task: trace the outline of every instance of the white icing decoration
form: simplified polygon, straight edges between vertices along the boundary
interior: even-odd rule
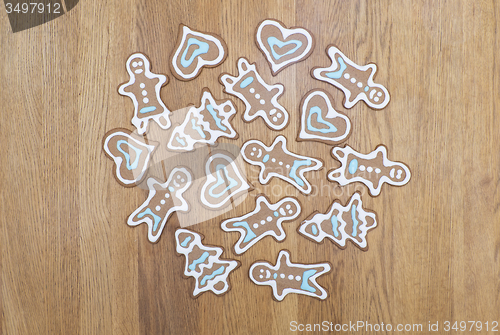
[[[166,84],[168,79],[165,75],[155,74],[150,71],[150,64],[146,56],[140,53],[135,53],[129,57],[126,64],[127,72],[129,73],[130,81],[120,86],[118,90],[119,94],[131,98],[133,102],[135,110],[131,123],[137,128],[138,133],[142,135],[146,132],[149,120],[153,120],[163,129],[170,129],[171,123],[169,116],[170,112],[161,100],[160,93],[161,87]],[[139,111],[139,104],[137,98],[134,93],[125,90],[127,88],[136,84],[136,75],[131,67],[131,61],[137,58],[141,58],[144,62],[144,68],[145,70],[143,74],[146,78],[158,81],[155,86],[156,99],[158,103],[162,108],[164,112],[155,111],[154,115],[138,117]],[[143,84],[142,82],[139,86]]]
[[[273,20],[267,19],[262,22],[257,29],[256,38],[259,49],[263,52],[271,66],[272,71],[274,75],[278,73],[282,69],[287,66],[293,63],[299,62],[305,59],[311,51],[314,44],[313,39],[310,33],[306,30],[302,28],[287,28],[283,27],[280,23]],[[274,36],[283,42],[290,36],[294,34],[298,34],[302,35],[306,38],[307,42],[306,48],[299,54],[292,58],[280,63],[276,63],[274,58],[266,47],[266,44],[269,48],[267,41],[262,41],[262,32],[263,28],[268,25],[271,25],[279,29],[282,35],[283,36]]]
[[[385,183],[396,186],[402,186],[409,182],[411,177],[411,173],[408,167],[402,163],[390,161],[387,157],[387,150],[385,146],[379,145],[375,150],[368,154],[362,154],[357,152],[348,146],[344,148],[337,147],[333,148],[332,153],[341,163],[341,167],[328,173],[328,179],[338,182],[342,186],[355,182],[360,182],[366,185],[369,189],[372,196],[377,196],[380,194],[382,185]],[[357,176],[347,179],[345,175],[346,171],[348,170],[349,162],[347,162],[348,157],[370,160],[375,159],[380,152],[382,154],[384,167],[389,167],[396,166],[404,170],[407,176],[401,181],[393,180],[394,168],[390,170],[390,176],[384,175],[379,176],[379,181],[376,188],[371,181],[361,177],[362,176]],[[340,176],[335,177],[336,173]]]
[[[276,177],[290,183],[302,192],[308,195],[313,189],[308,181],[304,176],[304,172],[319,170],[323,167],[323,163],[319,160],[311,157],[303,156],[290,152],[286,147],[286,139],[283,135],[279,135],[275,139],[273,143],[270,147],[265,146],[260,140],[249,140],[242,146],[241,153],[243,158],[248,164],[255,165],[262,167],[259,174],[259,182],[262,184],[267,184],[272,177]],[[245,149],[250,145],[259,145],[266,153],[271,155],[274,148],[280,144],[283,151],[295,161],[296,159],[303,160],[310,160],[312,164],[308,167],[301,169],[297,176],[302,180],[304,185],[301,186],[292,178],[288,176],[289,171],[282,171],[288,175],[281,174],[274,172],[266,172],[266,164],[259,160],[253,160],[246,156]]]
[[[282,301],[287,294],[292,293],[301,294],[318,298],[322,300],[326,299],[328,295],[325,289],[318,284],[317,285],[316,279],[322,275],[330,271],[331,267],[329,263],[306,264],[292,263],[290,260],[290,256],[289,252],[285,250],[281,250],[278,256],[277,262],[275,266],[271,266],[268,262],[259,262],[253,263],[249,270],[249,278],[257,285],[271,286],[273,290],[273,294],[276,300]],[[305,290],[290,288],[284,288],[280,295],[278,292],[276,280],[272,277],[265,281],[258,281],[254,278],[253,273],[254,268],[258,266],[265,266],[271,271],[278,272],[281,266],[283,259],[287,267],[303,269],[303,270],[314,269],[320,267],[324,269],[317,272],[308,279],[309,284],[317,290],[314,292],[310,292]]]

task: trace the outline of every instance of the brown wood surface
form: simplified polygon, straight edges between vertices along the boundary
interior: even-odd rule
[[[461,321],[500,321],[500,87],[499,28],[500,4],[495,1],[225,1],[117,1],[83,0],[69,13],[39,27],[13,34],[5,11],[0,11],[0,101],[2,113],[0,124],[1,310],[2,334],[287,334],[292,320],[302,324],[323,322],[421,323],[427,331],[428,322]],[[128,227],[125,220],[145,199],[147,192],[140,188],[123,188],[112,176],[113,165],[100,148],[104,133],[119,126],[131,129],[132,101],[117,94],[117,86],[129,79],[124,67],[127,57],[138,50],[150,56],[154,72],[169,74],[170,82],[162,91],[162,98],[172,111],[199,102],[201,89],[208,86],[217,98],[227,97],[217,79],[221,72],[236,74],[236,60],[243,55],[256,64],[266,82],[285,84],[285,92],[280,101],[290,112],[291,124],[281,132],[269,131],[260,120],[247,124],[240,119],[244,104],[233,96],[238,112],[233,124],[241,136],[237,141],[223,140],[240,146],[247,140],[259,136],[268,146],[279,133],[288,136],[290,150],[324,159],[325,169],[308,174],[312,183],[322,186],[318,195],[304,196],[294,189],[286,195],[297,196],[305,209],[297,220],[284,224],[288,239],[279,244],[268,236],[242,256],[235,256],[230,249],[240,235],[221,231],[219,221],[253,210],[253,197],[248,197],[241,205],[213,219],[190,227],[205,235],[205,243],[225,247],[224,257],[241,260],[242,266],[230,276],[232,290],[221,298],[207,292],[195,300],[190,297],[195,280],[183,278],[184,258],[175,255],[174,230],[180,225],[176,215],[170,220],[158,244],[148,243],[146,226]],[[413,173],[410,183],[402,188],[384,186],[380,196],[372,199],[363,186],[345,187],[326,181],[327,170],[340,166],[330,155],[331,146],[313,142],[296,143],[300,97],[313,88],[325,89],[333,95],[336,109],[352,118],[353,132],[347,143],[365,154],[381,143],[387,145],[390,158],[408,163]],[[369,251],[362,252],[351,244],[343,251],[328,241],[318,245],[297,234],[295,228],[314,210],[325,211],[336,197],[345,202],[356,189],[364,191],[364,207],[378,212],[378,227],[368,234]],[[375,61],[379,68],[375,80],[388,86],[392,100],[387,108],[374,112],[361,102],[348,111],[342,107],[342,91],[309,77],[311,67],[330,65],[324,49],[334,43],[352,60],[362,64]],[[333,270],[318,281],[330,294],[324,302],[305,296],[289,295],[280,303],[273,301],[270,288],[253,285],[247,271],[254,260],[275,261],[280,249],[289,249],[294,262],[330,261]],[[197,79],[184,83],[172,77],[168,63],[180,23],[221,35],[228,45],[229,57],[219,68],[205,69]],[[316,36],[316,49],[307,60],[287,68],[273,78],[267,63],[253,41],[257,23],[271,16],[290,26],[304,26]],[[246,166],[255,189],[250,195],[267,192],[273,202],[284,196],[271,191],[288,184],[275,179],[266,187],[257,183],[257,171]],[[199,217],[195,209],[186,216],[194,222]],[[196,190],[189,190],[188,196],[195,200]]]

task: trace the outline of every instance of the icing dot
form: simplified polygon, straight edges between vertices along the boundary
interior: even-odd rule
[[[288,277],[289,280],[293,280],[294,278],[294,276],[290,274]]]
[[[254,88],[250,88],[250,93],[254,93],[255,91],[255,89]]]
[[[265,220],[261,220],[260,222],[262,226],[263,225],[266,223]]]
[[[273,221],[272,220],[272,217],[270,216],[268,216],[266,220],[269,222]]]
[[[142,93],[143,96],[146,96],[147,95],[147,91],[145,90],[143,90]]]
[[[280,274],[280,278],[285,278],[285,274]]]
[[[283,162],[281,161],[280,160],[279,165],[283,165]]]
[[[378,102],[380,99],[377,97],[375,97],[374,100],[376,102]]]
[[[163,205],[166,203],[164,199],[163,199],[159,202]]]
[[[140,88],[145,88],[145,84],[144,83],[140,83]]]
[[[260,226],[256,223],[254,223],[253,226],[254,228],[258,228]]]
[[[253,147],[252,150],[255,151],[257,150],[256,147]]]
[[[254,156],[254,152],[251,152],[250,155],[253,156]]]
[[[260,99],[260,94],[256,93],[258,94],[255,94],[255,98],[258,99]]]
[[[277,113],[276,116],[277,118],[281,118],[282,116],[282,114],[281,113]]]
[[[139,66],[142,66],[143,64],[142,60],[141,62],[140,60],[138,63]]]
[[[294,213],[293,210],[289,210],[289,214],[293,214]]]
[[[289,203],[287,206],[286,204],[286,208],[288,211],[291,207],[291,206]]]
[[[138,66],[137,62],[133,62],[132,65],[133,67],[137,67]]]
[[[368,167],[367,170],[367,172],[372,172],[373,170],[373,168],[372,167]]]
[[[143,99],[143,101],[146,105],[149,101],[149,100],[147,97]]]
[[[177,179],[180,179],[182,177],[179,175],[177,175]]]
[[[377,174],[381,173],[381,169],[377,168],[376,167],[375,171]]]
[[[290,165],[288,164],[287,163],[286,168],[290,168]]]
[[[276,159],[274,158],[270,159],[273,161],[271,162],[276,162]]]
[[[402,170],[398,170],[397,173],[396,179],[397,177],[397,179],[401,179],[402,177]]]
[[[350,76],[347,72],[345,75],[344,73],[344,78],[349,79],[350,77]]]
[[[365,166],[363,165],[362,164],[359,168],[360,171],[365,171]]]
[[[259,275],[259,278],[263,279],[263,275]]]
[[[263,273],[264,273],[264,269],[261,269],[260,272]]]
[[[357,85],[360,89],[362,86],[363,86],[361,82],[358,82]]]
[[[170,196],[167,192],[165,195],[165,198],[169,198]]]
[[[184,177],[182,180],[181,178],[181,182],[184,183],[185,181]]]
[[[160,206],[156,206],[155,210],[156,208],[156,211],[160,211],[161,207]]]
[[[356,79],[355,78],[351,78],[350,82],[351,81],[353,83],[357,82],[356,81]]]
[[[295,279],[296,281],[300,281],[301,279],[301,277],[300,276],[296,276]]]
[[[277,122],[278,118],[277,117],[273,117],[273,121],[276,122]]]
[[[378,92],[377,95],[379,97],[383,96],[382,95],[382,92]]]
[[[265,104],[265,100],[263,99],[261,99],[260,102],[260,104],[263,104],[261,105]]]

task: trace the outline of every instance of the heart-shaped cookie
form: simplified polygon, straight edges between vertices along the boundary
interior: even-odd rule
[[[314,48],[314,39],[311,33],[307,29],[297,27],[291,28],[286,28],[284,24],[276,20],[266,19],[259,24],[256,34],[256,43],[258,47],[265,55],[272,70],[273,76],[289,65],[299,62],[307,58],[312,52]]]
[[[351,128],[351,123],[349,118],[345,115],[339,113],[333,108],[331,96],[325,91],[317,89],[309,92],[302,98],[300,109],[301,111],[300,130],[296,141],[310,140],[322,142],[329,144],[336,144],[345,141],[350,134]]]
[[[181,24],[179,30],[177,45],[174,49],[170,65],[172,69],[172,73],[177,79],[185,81],[191,80],[195,78],[200,74],[203,67],[215,67],[221,64],[227,58],[227,47],[224,41],[218,36],[214,34],[204,33],[192,30],[188,27]]]

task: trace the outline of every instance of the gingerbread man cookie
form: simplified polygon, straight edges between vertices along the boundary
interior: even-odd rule
[[[237,97],[245,103],[246,109],[243,115],[244,122],[250,122],[259,116],[262,117],[268,127],[273,130],[280,130],[286,127],[289,119],[289,115],[285,108],[276,101],[284,93],[284,86],[280,84],[270,85],[266,84],[257,71],[255,64],[249,64],[248,60],[241,57],[238,61],[238,68],[239,74],[237,77],[226,74],[221,75],[219,80],[225,87],[224,91]]]
[[[227,99],[216,102],[209,90],[206,87],[202,92],[201,103],[200,107],[191,107],[188,112],[183,123],[179,126],[175,127],[166,148],[173,150],[192,151],[197,143],[198,145],[206,144],[211,145],[215,144],[220,137],[225,137],[235,139],[239,136],[231,125],[230,121],[234,117],[236,110],[231,100]]]
[[[160,74],[155,74],[150,71],[151,67],[148,59],[143,53],[135,53],[130,56],[125,64],[130,77],[129,82],[120,85],[118,90],[119,94],[129,97],[133,102],[135,109],[134,115],[131,122],[136,127],[139,134],[144,134],[147,129],[149,120],[153,120],[163,129],[167,129],[171,126],[171,122],[169,118],[170,112],[164,104],[160,96],[160,88],[168,83],[168,77]]]
[[[231,203],[229,199],[234,199],[242,195],[247,193],[253,189],[239,170],[237,165],[233,159],[227,154],[223,152],[213,152],[208,157],[205,166],[206,180],[200,191],[200,199],[202,204],[209,209],[214,210],[222,208],[227,206]]]
[[[242,146],[241,153],[243,158],[248,164],[260,166],[259,182],[266,185],[272,177],[276,177],[290,183],[303,193],[308,195],[313,189],[308,181],[304,176],[304,172],[319,170],[324,166],[321,160],[296,154],[289,151],[286,147],[286,138],[281,135],[276,137],[273,143],[270,147],[265,146],[260,140],[249,140]]]
[[[183,197],[183,193],[191,186],[192,180],[192,174],[186,167],[177,167],[172,170],[166,183],[161,183],[151,177],[147,181],[149,192],[147,199],[141,206],[130,215],[127,222],[129,226],[136,226],[145,222],[148,226],[148,238],[150,242],[157,242],[160,237],[166,223],[170,216],[176,211],[185,212],[189,211],[189,204]]]
[[[235,260],[229,260],[219,259],[224,250],[219,247],[206,246],[202,244],[202,235],[186,229],[179,229],[175,231],[176,249],[177,253],[184,255],[186,260],[184,275],[187,277],[191,277],[195,278],[195,287],[192,295],[195,298],[200,294],[207,291],[211,291],[217,295],[221,295],[227,292],[230,288],[228,277],[231,272],[239,267],[240,263]]]
[[[357,191],[351,198],[347,205],[343,206],[337,201],[333,202],[329,211],[325,214],[315,212],[308,218],[304,221],[298,229],[298,232],[308,238],[318,243],[322,242],[324,238],[328,238],[336,244],[342,249],[344,249],[348,240],[364,251],[368,249],[366,237],[367,232],[377,226],[376,215],[374,212],[365,211],[362,206],[361,194]]]
[[[383,86],[373,82],[373,78],[377,70],[376,64],[370,64],[362,66],[356,64],[346,57],[339,49],[334,46],[329,46],[327,50],[328,55],[332,61],[332,65],[327,68],[313,68],[311,72],[312,76],[316,79],[327,82],[343,91],[345,96],[344,103],[345,108],[352,108],[358,101],[362,100],[370,107],[374,109],[382,109],[387,106],[390,100],[390,96],[388,90]]]
[[[411,177],[410,169],[403,163],[391,161],[387,158],[387,148],[383,145],[379,145],[375,150],[368,154],[362,154],[357,152],[348,146],[343,148],[337,147],[333,148],[332,155],[342,163],[341,167],[328,173],[328,179],[338,182],[342,186],[355,182],[360,182],[368,186],[371,196],[378,196],[384,183],[395,186],[402,186],[408,183]]]
[[[323,300],[327,298],[327,291],[317,283],[316,279],[322,275],[329,272],[331,269],[330,263],[306,264],[292,263],[290,260],[290,253],[286,250],[281,250],[279,254],[276,265],[274,266],[267,262],[256,262],[250,267],[249,274],[250,279],[257,285],[266,285],[272,287],[274,299],[281,302],[287,294],[292,293],[301,294],[317,298]]]
[[[132,136],[132,132],[126,129],[118,128],[106,133],[103,139],[103,148],[107,156],[113,160],[116,166],[115,173],[115,177],[120,184],[126,187],[133,187],[140,183],[145,176],[152,154],[156,147],[155,143],[146,144],[140,136]]]
[[[273,76],[288,66],[306,59],[312,52],[314,48],[314,40],[311,33],[307,30],[303,28],[286,28],[284,24],[278,20],[266,19],[259,24],[256,34],[256,43],[258,47],[264,54],[272,70]]]
[[[227,58],[227,48],[225,42],[217,35],[195,31],[186,26],[181,24],[179,28],[178,41],[170,63],[173,75],[180,80],[186,81],[194,79],[200,74],[203,67],[215,67],[221,64]]]
[[[234,247],[235,254],[242,254],[255,244],[266,236],[272,236],[278,241],[284,241],[286,234],[282,227],[283,222],[295,219],[301,213],[301,206],[297,199],[290,197],[283,198],[275,204],[271,204],[266,196],[262,195],[256,199],[256,208],[251,212],[242,216],[226,220],[221,223],[221,228],[227,232],[237,231],[241,234],[240,238]]]
[[[301,112],[300,129],[297,139],[297,141],[309,140],[321,142],[328,144],[336,144],[344,141],[349,137],[351,129],[351,124],[350,120],[346,115],[338,113],[332,106],[332,97],[324,90],[317,89],[309,92],[303,97],[300,107]]]

